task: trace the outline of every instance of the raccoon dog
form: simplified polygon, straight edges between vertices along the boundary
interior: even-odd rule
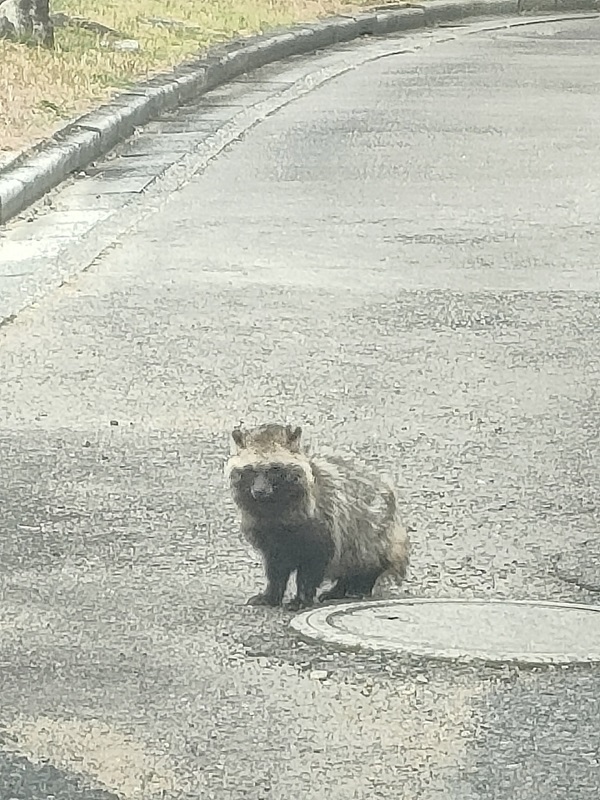
[[[407,534],[397,515],[395,492],[379,479],[343,459],[308,455],[301,446],[301,427],[267,424],[251,429],[234,428],[232,435],[236,451],[227,462],[225,470],[235,502],[241,514],[241,532],[263,556],[267,581],[266,591],[250,598],[247,604],[281,606],[290,575],[296,571],[297,596],[290,606],[298,608],[313,605],[318,587],[326,579],[335,581],[334,587],[319,596],[320,601],[338,599],[348,596],[370,596],[378,578],[386,573],[401,580],[405,576],[409,558],[409,543]]]

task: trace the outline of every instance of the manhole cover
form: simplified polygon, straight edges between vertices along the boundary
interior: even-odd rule
[[[433,658],[533,664],[560,664],[600,662],[600,607],[549,602],[470,600],[417,599],[419,600],[375,601],[321,607],[298,615],[291,620],[291,627],[305,638],[352,649],[381,650]]]

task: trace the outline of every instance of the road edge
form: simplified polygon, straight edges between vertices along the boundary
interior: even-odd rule
[[[84,169],[161,113],[171,110],[241,75],[292,56],[306,54],[364,36],[374,36],[429,27],[462,19],[482,16],[497,17],[536,12],[592,12],[600,10],[600,0],[534,0],[531,8],[524,7],[532,0],[430,0],[426,5],[410,4],[394,9],[375,8],[356,15],[339,16],[243,39],[236,39],[211,49],[205,57],[187,60],[173,70],[137,84],[106,103],[72,121],[52,136],[39,142],[0,172],[0,226],[15,217],[74,172]]]

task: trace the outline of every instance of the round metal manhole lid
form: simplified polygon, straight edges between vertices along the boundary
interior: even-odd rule
[[[299,614],[289,624],[299,634],[305,638],[346,648],[375,651],[385,651],[430,658],[530,664],[563,664],[600,662],[600,607],[549,602],[486,600],[426,599],[374,601],[325,606]]]

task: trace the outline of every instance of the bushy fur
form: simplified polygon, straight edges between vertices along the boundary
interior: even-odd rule
[[[370,596],[377,579],[386,573],[400,580],[405,576],[409,558],[409,543],[406,531],[398,517],[394,490],[364,469],[343,459],[308,455],[300,445],[301,429],[269,423],[249,430],[236,429],[231,433],[237,450],[225,467],[234,499],[241,513],[242,534],[263,554],[267,576],[266,591],[249,599],[250,604],[281,605],[290,574],[297,570],[297,596],[292,605],[299,607],[313,604],[318,586],[327,578],[336,582],[332,589],[320,596],[320,600],[336,599],[348,596]]]

